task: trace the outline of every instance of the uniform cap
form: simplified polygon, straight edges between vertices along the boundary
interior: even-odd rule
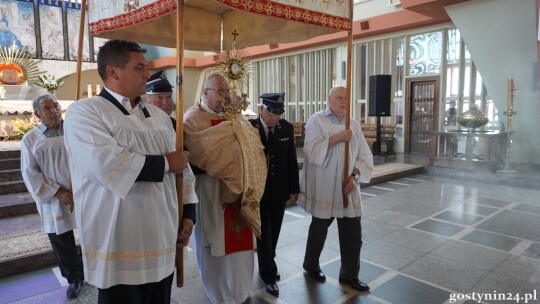
[[[278,115],[279,115],[283,114],[285,110],[285,106],[284,101],[285,93],[265,93],[260,96],[262,99],[263,104],[267,110],[273,114]]]
[[[146,90],[147,94],[155,94],[167,92],[172,92],[172,86],[167,79],[166,75],[165,75],[164,71],[159,71],[150,76],[152,77],[150,77],[147,81],[146,86]]]

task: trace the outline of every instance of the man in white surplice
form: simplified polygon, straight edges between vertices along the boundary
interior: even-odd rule
[[[178,210],[175,183],[175,173],[183,172],[185,178],[192,173],[187,164],[187,152],[175,151],[175,134],[169,117],[157,107],[145,104],[139,96],[145,94],[146,82],[149,76],[148,64],[143,54],[145,50],[135,43],[122,40],[110,40],[100,48],[97,61],[98,71],[105,87],[98,96],[77,101],[68,108],[65,123],[65,140],[72,170],[73,193],[76,203],[76,216],[85,265],[85,275],[89,283],[98,287],[98,303],[170,303],[171,288],[174,272],[176,249],[187,244],[192,227],[186,227],[178,234]],[[196,202],[196,195],[187,196],[184,192],[184,203]]]
[[[367,291],[370,287],[358,279],[360,268],[360,253],[362,242],[361,225],[362,207],[359,182],[368,183],[373,170],[373,156],[367,144],[358,122],[351,119],[350,124],[350,129],[345,129],[346,116],[346,87],[339,86],[330,89],[326,110],[313,114],[306,123],[304,147],[305,159],[300,178],[300,193],[298,204],[313,216],[309,230],[303,267],[309,276],[320,282],[324,282],[326,278],[319,265],[319,259],[326,239],[328,228],[335,218],[337,218],[341,257],[341,265],[339,281],[359,291]],[[345,142],[349,142],[349,150],[348,171],[352,173],[344,180],[343,175]],[[343,195],[348,198],[344,203]]]
[[[68,298],[76,298],[80,293],[84,278],[82,261],[76,246],[73,230],[76,226],[74,214],[72,212],[74,204],[73,195],[71,191],[70,172],[68,162],[68,158],[64,144],[64,133],[63,120],[61,116],[61,107],[54,95],[46,94],[37,97],[32,102],[33,109],[36,116],[41,119],[41,124],[24,135],[21,144],[21,171],[24,182],[28,191],[36,202],[36,206],[41,218],[43,232],[47,233],[61,273],[70,284],[66,292]]]

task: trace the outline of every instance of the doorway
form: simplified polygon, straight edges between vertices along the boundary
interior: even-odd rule
[[[408,110],[406,114],[407,125],[406,130],[405,152],[416,153],[430,154],[435,148],[436,143],[434,142],[436,137],[433,132],[437,130],[439,107],[439,76],[434,77],[412,78],[407,79],[407,86],[409,94],[407,96],[406,103]]]

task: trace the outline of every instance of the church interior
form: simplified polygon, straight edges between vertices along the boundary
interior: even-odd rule
[[[284,39],[278,43],[259,41],[256,27],[220,33],[217,44],[210,47],[194,40],[179,52],[174,45],[176,33],[155,23],[142,35],[127,28],[119,34],[141,43],[151,71],[163,71],[172,84],[177,79],[177,66],[183,62],[182,90],[173,85],[175,100],[172,116],[181,118],[184,111],[196,103],[203,91],[206,77],[215,71],[222,51],[241,48],[249,59],[249,79],[245,84],[246,116],[258,117],[261,95],[268,92],[285,92],[285,112],[280,116],[293,124],[300,171],[305,158],[303,150],[306,120],[313,114],[326,108],[329,91],[333,86],[350,86],[350,117],[358,122],[373,154],[375,168],[370,183],[360,184],[363,209],[360,279],[370,285],[370,292],[359,292],[339,282],[340,248],[336,223],[331,225],[320,262],[327,279],[323,284],[308,276],[302,267],[311,215],[293,203],[287,205],[275,258],[281,275],[279,298],[266,293],[263,281],[255,274],[248,303],[377,303],[392,304],[442,303],[540,303],[540,135],[540,83],[538,79],[540,52],[539,0],[350,0],[353,8],[349,37],[346,30],[317,30],[291,32],[290,37],[280,36],[278,25],[265,34]],[[46,235],[41,232],[40,219],[33,200],[22,181],[20,169],[20,136],[38,124],[30,100],[46,92],[56,95],[63,110],[81,98],[97,96],[104,86],[97,72],[97,54],[101,45],[115,37],[115,31],[99,31],[94,11],[105,11],[106,1],[89,0],[87,26],[80,32],[81,0],[0,0],[0,205],[0,303],[97,303],[97,288],[86,283],[77,299],[66,299],[67,281],[62,277]],[[192,242],[184,252],[184,287],[173,287],[171,303],[211,303],[201,285]],[[125,1],[119,16],[139,13],[156,0]],[[195,27],[205,28],[204,22],[187,20],[186,38]],[[174,17],[174,10],[162,13]]]

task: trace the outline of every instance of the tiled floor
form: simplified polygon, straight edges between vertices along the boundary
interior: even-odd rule
[[[332,225],[321,258],[321,267],[328,279],[323,285],[306,276],[301,267],[303,259],[310,216],[298,207],[288,207],[277,253],[277,262],[282,278],[279,284],[281,297],[275,298],[265,292],[261,281],[256,275],[249,303],[376,303],[420,304],[429,303],[478,303],[478,293],[514,295],[519,294],[520,300],[500,301],[496,303],[525,303],[526,294],[536,295],[536,300],[530,298],[527,303],[540,303],[540,190],[511,187],[422,175],[407,177],[363,189],[365,215],[362,220],[364,245],[362,250],[361,279],[371,285],[371,292],[359,294],[338,282],[340,262],[336,223]],[[56,268],[46,268],[0,279],[0,303],[65,303],[66,282],[60,279]],[[185,267],[185,286],[179,289],[173,288],[174,303],[208,303],[198,276],[193,252],[188,252]],[[95,303],[97,292],[92,286],[86,285],[82,295],[69,303]],[[474,291],[477,297],[473,300],[465,301],[465,293],[471,296]],[[481,303],[495,303],[487,299]]]

